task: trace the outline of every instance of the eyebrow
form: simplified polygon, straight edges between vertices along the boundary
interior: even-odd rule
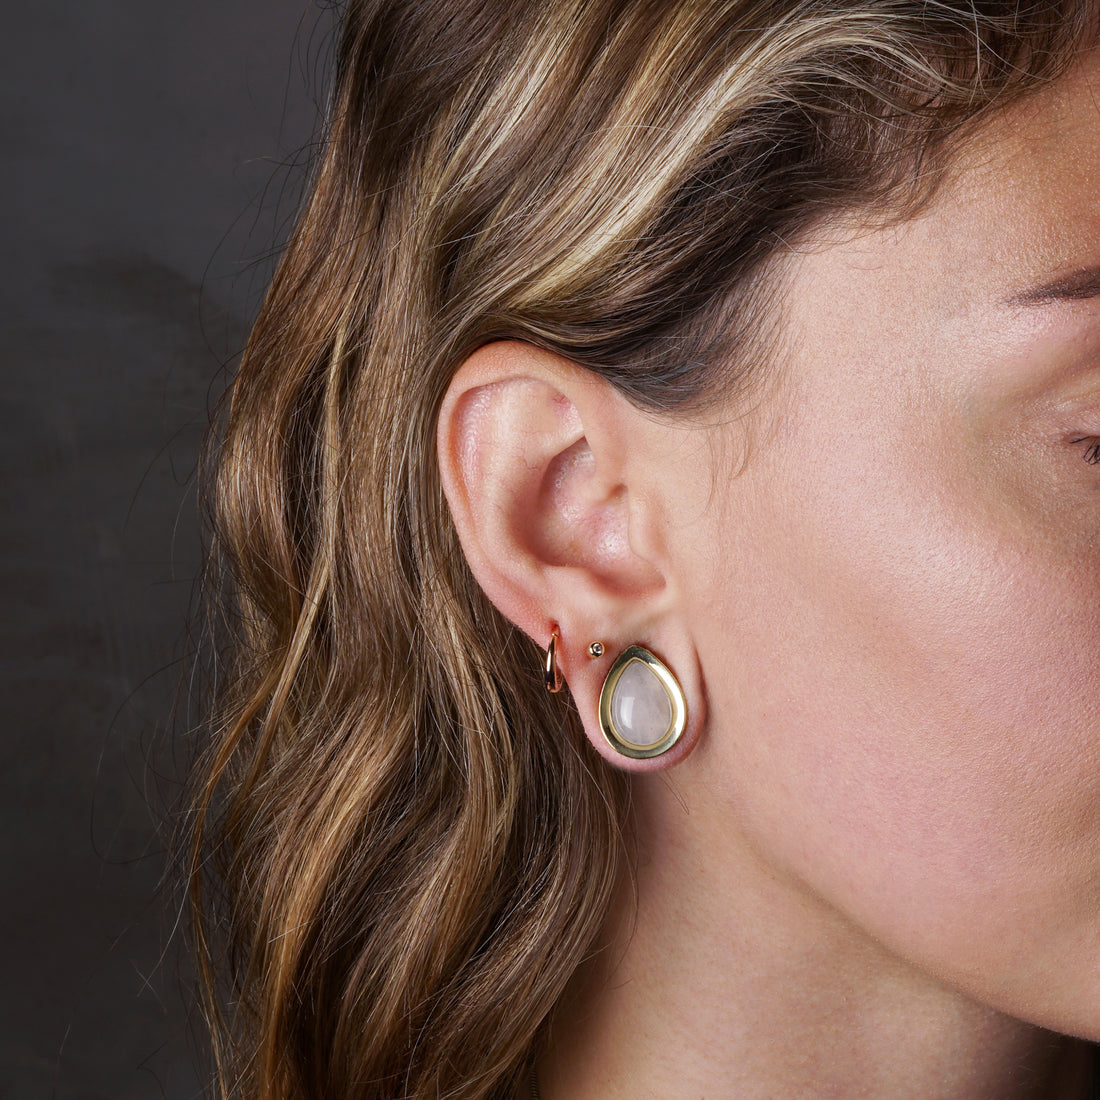
[[[1037,305],[1061,301],[1084,300],[1100,297],[1100,264],[1071,273],[1029,290],[1010,296],[1007,301],[1007,305]]]

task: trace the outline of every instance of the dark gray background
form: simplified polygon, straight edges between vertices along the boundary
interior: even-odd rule
[[[333,18],[313,0],[196,0],[173,5],[141,0],[37,0],[5,5],[0,59],[5,85],[0,114],[3,272],[0,410],[0,674],[0,1098],[194,1097],[199,1091],[180,980],[187,967],[171,938],[179,890],[165,885],[165,807],[174,799],[194,710],[169,714],[189,660],[184,632],[198,565],[198,523],[191,481],[208,407],[222,390],[268,271],[264,256],[294,206],[302,172],[277,166],[297,157],[313,132]]]

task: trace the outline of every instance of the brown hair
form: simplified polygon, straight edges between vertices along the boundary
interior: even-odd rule
[[[497,338],[518,338],[550,349],[605,377],[638,403],[673,416],[739,393],[767,357],[769,265],[802,233],[837,211],[907,202],[933,185],[953,134],[1064,70],[1090,30],[1091,3],[880,0],[348,0],[337,56],[334,93],[313,185],[244,354],[221,432],[212,486],[212,577],[224,627],[216,716],[195,799],[191,875],[196,940],[224,1094],[252,1098],[483,1098],[512,1094],[565,984],[593,946],[624,855],[625,783],[588,748],[575,713],[541,687],[539,650],[496,612],[469,577],[440,489],[434,446],[435,414],[453,371],[470,352]]]

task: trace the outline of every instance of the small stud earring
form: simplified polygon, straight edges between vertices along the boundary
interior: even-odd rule
[[[598,641],[593,641],[588,647],[588,653],[591,658],[598,658],[602,656],[604,652],[604,646],[602,642]]]
[[[605,738],[616,752],[633,759],[648,759],[662,755],[677,743],[686,726],[687,708],[684,692],[668,666],[645,647],[636,644],[628,647],[616,660],[607,674],[599,697],[599,721]]]
[[[559,629],[555,626],[552,632],[545,656],[544,673],[545,685],[548,692],[557,694],[562,688],[562,674],[557,665],[557,644],[560,639]]]

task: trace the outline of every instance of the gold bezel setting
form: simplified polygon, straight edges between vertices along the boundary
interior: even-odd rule
[[[607,741],[616,752],[633,759],[649,759],[667,752],[680,738],[686,725],[686,701],[681,687],[669,668],[649,650],[637,644],[628,647],[619,655],[609,671],[600,694],[599,718],[602,731]],[[668,695],[671,705],[671,719],[667,732],[653,744],[643,745],[630,741],[615,725],[612,715],[612,699],[619,680],[632,661],[640,661],[655,675]]]

